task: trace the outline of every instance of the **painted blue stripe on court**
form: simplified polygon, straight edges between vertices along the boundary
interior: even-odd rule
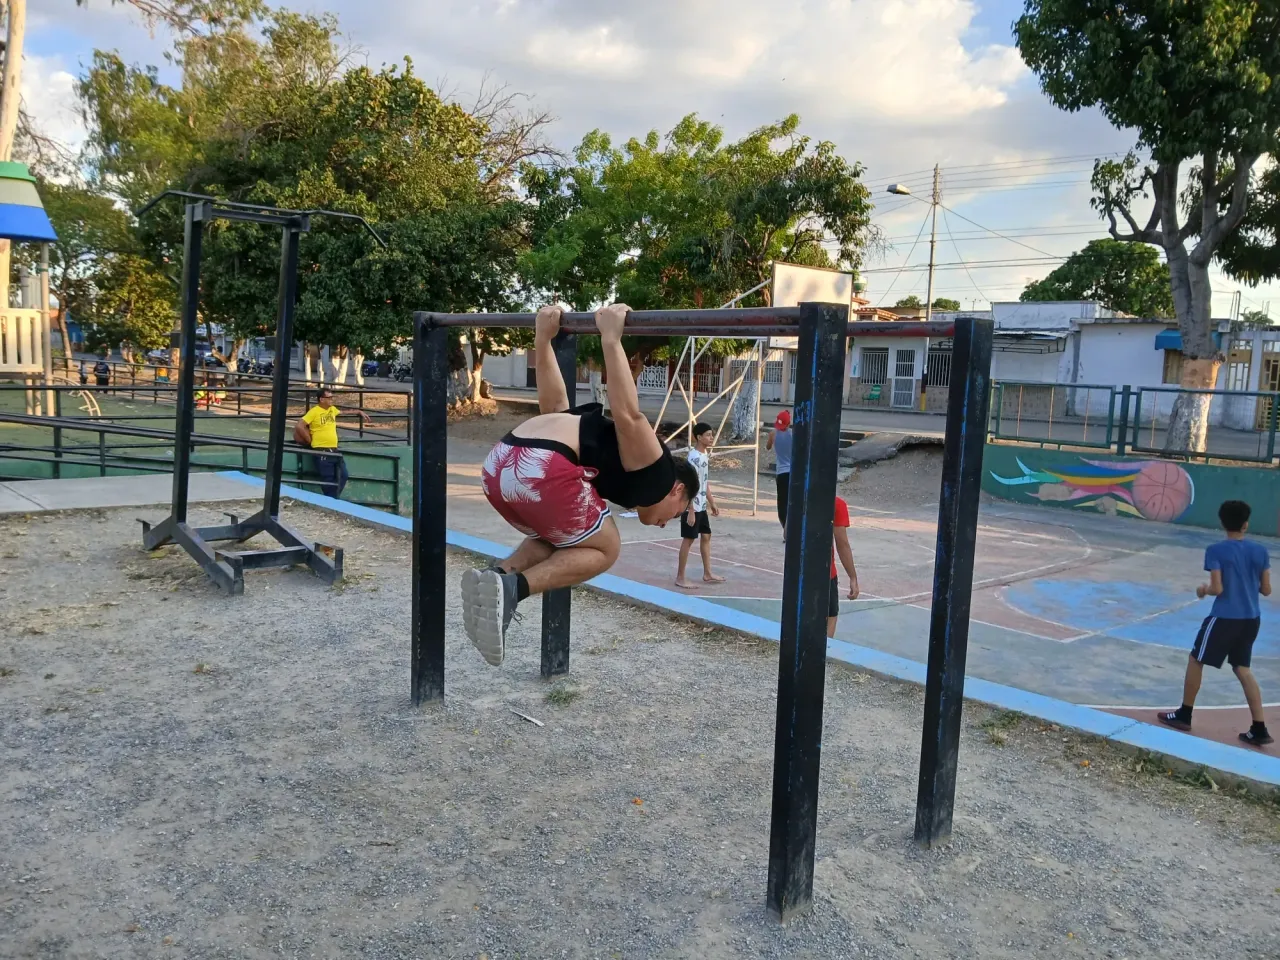
[[[972,677],[966,677],[964,697],[1002,708],[1262,783],[1280,786],[1280,759],[1188,735],[1020,689]],[[780,631],[779,623],[707,601],[605,573],[589,581],[587,585],[634,601],[777,642]],[[828,656],[853,666],[920,685],[925,684],[926,664],[840,640],[828,640]],[[411,519],[283,485],[282,496],[403,532],[412,532]],[[449,545],[491,557],[507,556],[511,550],[509,546],[447,529],[446,540]],[[262,488],[263,480],[233,470],[218,475]]]

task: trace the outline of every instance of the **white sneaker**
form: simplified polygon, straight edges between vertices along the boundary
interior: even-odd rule
[[[505,653],[505,631],[515,615],[517,600],[517,580],[515,574],[505,574],[493,569],[478,570],[472,569],[464,572],[461,580],[464,626],[469,639],[490,665],[502,665]]]

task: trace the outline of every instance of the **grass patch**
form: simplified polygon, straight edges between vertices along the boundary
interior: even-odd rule
[[[545,695],[546,702],[556,706],[569,706],[581,696],[581,691],[570,684],[555,684]]]
[[[16,675],[18,672],[16,668],[6,667],[0,666],[0,678],[5,677],[10,677]]]
[[[980,728],[988,732],[991,742],[997,742],[990,734],[994,732],[1005,733],[1020,726],[1026,717],[1018,711],[992,710],[979,724]],[[1007,736],[998,741],[1002,743],[1007,741]]]

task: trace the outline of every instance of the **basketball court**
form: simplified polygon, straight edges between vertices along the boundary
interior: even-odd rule
[[[1188,649],[1212,601],[1195,599],[1194,588],[1202,579],[1203,549],[1219,537],[1210,531],[1124,518],[1072,515],[1068,526],[1061,511],[1023,507],[992,501],[984,504],[979,524],[967,674],[1153,723],[1156,708],[1178,706]],[[862,593],[856,601],[842,599],[837,638],[918,661],[927,660],[936,510],[889,514],[850,503],[852,544]],[[686,571],[695,596],[772,620],[780,619],[784,547],[772,500],[762,500],[759,517],[736,509],[713,521],[713,565],[725,584],[704,583],[696,546]],[[680,541],[677,530],[646,528],[623,517],[624,550],[613,574],[672,590]],[[1232,744],[1248,724],[1248,713],[1233,673],[1206,669],[1196,717],[1197,733]],[[1262,631],[1255,646],[1253,668],[1280,727],[1280,604],[1263,597]],[[1275,554],[1279,544],[1262,540]],[[848,579],[841,569],[842,596]]]

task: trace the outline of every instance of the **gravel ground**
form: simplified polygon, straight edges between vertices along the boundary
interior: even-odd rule
[[[1273,806],[1179,783],[1095,742],[970,706],[962,745],[955,838],[947,848],[922,852],[911,843],[921,691],[834,665],[829,670],[814,914],[782,929],[764,913],[776,648],[583,593],[575,597],[573,679],[550,686],[538,678],[538,603],[529,603],[506,666],[489,669],[465,641],[456,611],[449,616],[448,703],[415,711],[407,701],[409,541],[292,506],[290,520],[310,536],[346,547],[348,581],[332,590],[302,571],[251,571],[243,598],[221,599],[183,554],[142,552],[133,510],[1,520],[0,785],[0,956],[7,958],[751,958],[1273,958],[1280,955],[1280,812]]]

